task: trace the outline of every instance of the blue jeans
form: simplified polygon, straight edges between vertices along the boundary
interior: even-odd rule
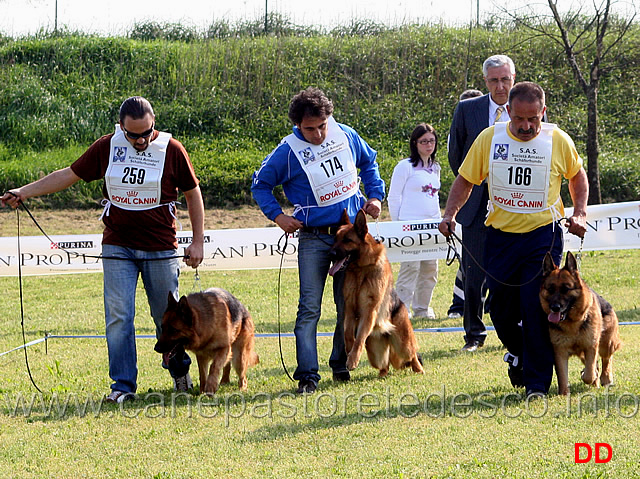
[[[137,364],[134,321],[135,313],[135,301],[138,276],[141,275],[156,330],[156,336],[160,335],[162,318],[167,306],[169,292],[178,297],[179,258],[161,260],[144,261],[148,259],[174,257],[178,254],[175,250],[155,251],[145,251],[105,244],[102,248],[102,256],[124,258],[128,260],[103,259],[105,320],[109,362],[109,375],[114,382],[110,389],[126,392],[135,392],[137,388]],[[184,376],[188,371],[191,360],[184,350],[174,356],[167,367],[173,377]]]
[[[297,368],[292,377],[299,381],[311,381],[316,383],[320,380],[317,347],[317,325],[320,318],[323,293],[331,262],[329,258],[329,252],[334,242],[334,237],[327,234],[316,235],[311,233],[300,232],[298,247],[298,258],[300,293],[298,309],[295,327]],[[329,361],[329,365],[335,373],[347,371],[346,364],[346,354],[344,340],[344,297],[343,293],[344,273],[339,271],[333,278],[333,294],[336,307],[337,318],[333,341],[333,348]]]

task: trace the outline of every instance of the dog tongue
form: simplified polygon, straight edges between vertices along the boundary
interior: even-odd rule
[[[163,353],[162,358],[163,356],[163,363],[166,367],[167,366],[169,365],[169,361],[171,357],[171,352],[167,353]]]
[[[561,319],[561,313],[559,312],[554,312],[552,311],[548,316],[548,321],[554,323],[559,323]]]
[[[329,275],[333,276],[341,269],[344,264],[346,260],[346,257],[341,259],[336,262],[334,262],[329,271]]]

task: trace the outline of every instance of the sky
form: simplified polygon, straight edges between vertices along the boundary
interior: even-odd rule
[[[502,0],[153,0],[57,0],[58,28],[110,35],[124,35],[129,33],[134,24],[149,21],[180,23],[203,31],[216,20],[224,20],[234,23],[240,20],[248,21],[263,18],[265,11],[282,14],[295,24],[329,27],[348,24],[352,20],[368,19],[389,25],[443,21],[450,25],[466,25],[479,17],[481,22],[500,10],[496,5],[503,5],[512,12],[525,9],[532,9],[539,12],[549,13],[547,0],[529,0],[525,2],[506,2]],[[36,33],[41,29],[53,30],[55,22],[56,0],[0,0],[0,33],[11,36],[18,36]],[[582,5],[587,11],[604,0],[556,0],[560,12],[575,11]],[[637,0],[615,0],[615,10],[629,13]]]
[[[263,17],[265,10],[283,14],[296,24],[331,26],[348,24],[350,20],[364,18],[387,24],[396,24],[443,20],[450,24],[467,24],[470,19],[476,20],[478,4],[482,15],[495,10],[492,0],[324,0],[318,1],[298,0],[120,0],[58,0],[58,26],[92,33],[111,34],[126,34],[134,23],[152,20],[162,22],[179,22],[203,30],[215,20],[253,20]],[[41,28],[53,30],[55,20],[56,0],[0,0],[0,32],[6,35],[18,36],[37,32]]]

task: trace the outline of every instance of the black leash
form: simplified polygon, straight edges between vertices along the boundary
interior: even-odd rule
[[[23,346],[26,368],[31,382],[37,391],[41,394],[43,394],[42,392],[35,382],[30,369],[26,344],[26,337],[24,321],[23,292],[22,277],[21,255],[20,234],[20,224],[19,209],[16,208],[17,226],[17,241],[18,263],[18,269],[20,302],[21,322],[21,326],[23,341]]]
[[[465,274],[460,255],[457,250],[455,243],[456,239],[459,243],[464,251],[484,274],[499,284],[510,287],[522,287],[532,282],[543,273],[543,268],[541,264],[540,269],[532,278],[525,282],[520,284],[512,284],[501,281],[496,278],[487,271],[469,251],[463,243],[461,239],[451,228],[450,224],[448,224],[449,230],[451,234],[447,239],[448,247],[446,262],[447,266],[450,266],[457,259],[459,263],[461,271]],[[549,250],[550,253],[553,249],[557,233],[553,232],[552,241]],[[564,220],[569,221],[569,219],[565,217],[556,220],[558,227],[561,227],[560,222]],[[582,251],[582,245],[584,241],[582,237],[580,252]]]
[[[281,333],[281,312],[280,308],[281,288],[281,276],[285,251],[288,244],[288,233],[285,232],[278,241],[278,252],[280,252],[281,256],[278,275],[277,300],[278,331],[278,338],[280,358],[282,366],[286,374],[291,381],[295,382],[288,370],[284,361],[282,348]],[[281,242],[284,237],[284,247],[280,249]]]
[[[19,292],[20,298],[21,326],[23,341],[23,347],[25,358],[25,364],[31,383],[39,393],[43,394],[41,390],[36,383],[32,375],[29,362],[26,344],[26,335],[24,321],[24,301],[22,277],[21,244],[20,240],[21,236],[19,208],[16,208],[17,228],[17,242],[18,264]],[[135,261],[146,261],[163,260],[181,258],[188,258],[189,255],[176,256],[161,258],[151,258],[142,260],[117,257],[96,256],[90,255],[80,254],[76,252],[67,250],[63,248],[58,248],[71,256],[76,257],[103,259],[109,259]],[[52,244],[56,244],[43,229],[23,201],[19,199],[19,206],[22,206],[28,214],[33,222],[42,233]],[[8,193],[17,198],[17,195],[9,191]],[[199,277],[196,270],[196,277],[199,281]]]

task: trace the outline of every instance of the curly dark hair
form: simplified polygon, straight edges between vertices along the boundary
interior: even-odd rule
[[[294,124],[299,125],[305,116],[314,117],[329,117],[333,112],[333,103],[327,97],[321,89],[313,87],[309,87],[301,91],[292,98],[289,108],[288,117]]]

